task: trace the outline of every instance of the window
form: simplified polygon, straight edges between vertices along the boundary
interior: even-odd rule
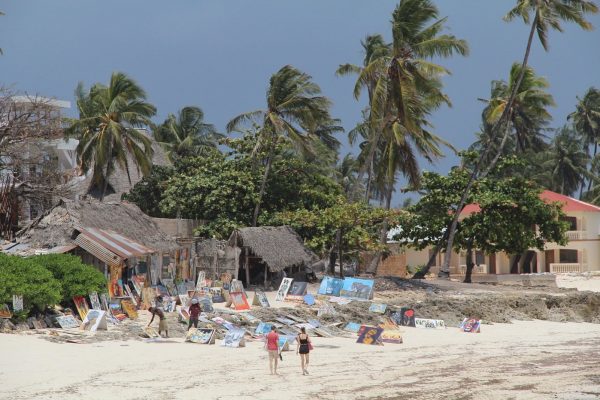
[[[478,265],[485,265],[485,255],[483,251],[479,250],[477,250],[475,254],[475,264]]]
[[[569,224],[568,231],[577,231],[577,217],[565,216],[564,217],[560,217],[560,220]]]
[[[565,249],[561,249],[560,251],[559,258],[559,262],[562,263],[578,263],[578,252],[577,250]]]

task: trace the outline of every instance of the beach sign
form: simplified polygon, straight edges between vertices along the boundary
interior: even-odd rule
[[[417,328],[439,329],[446,329],[446,326],[444,320],[430,319],[415,318],[415,323]]]

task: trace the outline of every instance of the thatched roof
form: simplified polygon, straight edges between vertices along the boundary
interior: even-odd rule
[[[36,220],[17,234],[17,242],[27,244],[31,248],[43,249],[72,244],[74,232],[80,228],[94,228],[113,231],[146,246],[155,250],[171,250],[179,247],[176,242],[159,229],[155,222],[135,205],[127,202],[101,202],[91,199],[78,201],[62,200],[41,218]]]
[[[297,233],[289,227],[285,226],[276,227],[266,226],[261,227],[254,227],[244,228],[234,231],[229,240],[229,246],[245,247],[249,248],[253,254],[261,258],[273,273],[292,266],[311,265],[316,258],[315,254],[306,248]]]

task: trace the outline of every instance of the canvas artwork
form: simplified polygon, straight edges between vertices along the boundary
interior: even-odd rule
[[[181,307],[179,310],[179,314],[180,318],[182,321],[187,323],[189,321],[189,317],[190,317],[188,309]]]
[[[279,287],[276,298],[276,301],[284,301],[285,298],[289,290],[290,290],[293,279],[291,278],[283,278],[283,279]]]
[[[142,291],[145,285],[145,277],[142,275],[134,275],[131,280],[134,289],[138,296],[141,297],[142,295]]]
[[[307,288],[308,284],[307,282],[297,281],[293,281],[293,282],[288,292],[288,295],[297,296],[304,296],[307,292]]]
[[[373,291],[374,280],[370,279],[350,278],[345,278],[343,282],[342,288],[340,292],[340,296],[349,298],[369,300],[372,297]]]
[[[379,339],[382,333],[383,333],[383,329],[379,327],[367,326],[362,326],[359,332],[359,336],[356,343],[360,343],[364,344],[373,345],[378,344]]]
[[[430,319],[415,318],[415,323],[417,328],[439,329],[446,329],[446,326],[444,320]]]
[[[221,303],[225,302],[225,297],[224,299],[221,287],[211,287],[209,290],[210,295],[213,303]]]
[[[93,292],[89,294],[91,308],[95,310],[100,310],[102,309],[100,301],[97,293],[95,292]]]
[[[475,319],[464,318],[462,322],[459,327],[463,332],[472,333],[480,333],[481,320]]]
[[[402,326],[416,327],[414,310],[410,308],[401,308],[400,312],[395,312],[390,315],[390,317],[397,325]]]
[[[339,296],[343,285],[343,279],[325,276],[322,281],[318,291],[318,294],[333,296]]]
[[[400,331],[396,329],[384,329],[381,335],[379,340],[384,343],[388,343],[399,344],[403,343],[402,335],[401,331]]]
[[[230,288],[230,292],[244,292],[244,288],[242,282],[239,280],[235,279],[231,281]]]
[[[311,294],[306,294],[303,298],[305,304],[306,304],[310,306],[314,305],[316,301],[315,300],[314,296]]]
[[[206,275],[205,271],[199,271],[198,274],[196,286],[196,289],[199,290],[203,287],[207,285],[205,283],[206,279]]]
[[[245,334],[245,330],[240,328],[235,328],[229,330],[225,335],[221,346],[233,348],[245,347],[245,340],[244,338]]]
[[[190,301],[190,299],[188,295],[186,294],[181,294],[178,296],[182,307],[187,308]]]
[[[386,320],[378,325],[382,328],[385,330],[394,330],[398,329],[398,325],[390,318],[386,318]]]
[[[187,295],[188,288],[187,287],[185,283],[186,282],[180,282],[175,285],[177,295]],[[167,286],[169,289],[170,292],[171,290],[171,289]],[[191,289],[194,290],[194,288]]]
[[[175,312],[176,310],[176,300],[166,300],[164,303],[164,312]]]
[[[189,330],[186,336],[186,340],[193,343],[204,344],[214,344],[215,340],[214,337],[215,333],[215,329],[209,329],[201,328],[197,329],[193,328]]]
[[[253,305],[261,306],[262,307],[269,308],[270,304],[266,295],[264,291],[256,290],[255,293],[253,301]]]
[[[214,310],[211,299],[207,296],[202,296],[204,297],[198,297],[199,303],[203,312],[213,312]]]
[[[121,306],[126,315],[131,319],[136,319],[138,318],[138,314],[136,308],[131,301],[126,299],[121,301]]]
[[[243,292],[230,292],[232,303],[234,306],[235,310],[249,310],[250,308],[246,296]]]
[[[253,322],[258,321],[258,318],[249,313],[241,313],[240,315],[244,318],[248,320],[248,321],[252,323]]]
[[[126,294],[131,300],[134,306],[137,306],[137,302],[133,293],[130,287],[127,283],[124,287]]]
[[[369,309],[370,312],[378,313],[380,314],[384,314],[386,310],[387,306],[386,304],[376,303],[372,303]]]
[[[356,333],[360,330],[361,326],[359,323],[351,322],[349,322],[343,329],[350,332]]]
[[[86,300],[83,296],[76,296],[72,298],[75,305],[79,315],[80,316],[82,320],[84,320],[89,310],[89,307]]]
[[[264,335],[270,332],[271,330],[272,324],[268,323],[266,323],[260,322],[255,331],[255,334],[258,335]]]
[[[9,308],[7,304],[1,304],[0,307],[0,318],[12,318],[12,313]]]
[[[101,293],[100,295],[101,309],[106,310],[104,311],[109,311],[109,308],[108,303],[109,303],[107,294],[105,293]]]
[[[63,315],[65,316],[60,316],[56,318],[57,321],[61,328],[66,329],[77,328],[80,326],[80,322],[72,315]]]
[[[13,295],[13,311],[17,312],[18,311],[22,311],[24,307],[23,302],[23,296],[21,295]]]
[[[87,313],[86,317],[83,321],[82,325],[83,329],[89,331],[94,332],[99,329],[102,330],[107,330],[107,321],[106,312],[101,310],[92,309]]]

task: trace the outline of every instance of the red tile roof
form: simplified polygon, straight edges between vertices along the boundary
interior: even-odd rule
[[[555,192],[547,190],[544,190],[540,195],[541,199],[548,203],[559,202],[563,204],[562,208],[563,212],[600,212],[600,207]],[[481,211],[479,204],[467,204],[461,213],[467,215]]]

